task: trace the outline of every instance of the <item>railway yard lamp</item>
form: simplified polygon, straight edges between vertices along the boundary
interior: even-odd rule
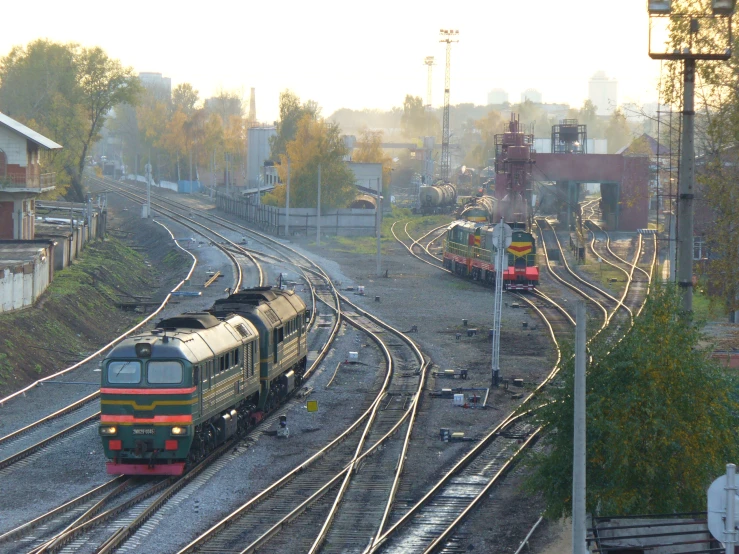
[[[694,124],[695,115],[694,106],[696,61],[701,60],[721,61],[730,59],[732,53],[731,48],[733,44],[731,22],[737,0],[711,0],[711,13],[675,10],[673,4],[682,6],[685,2],[674,2],[670,0],[648,0],[647,7],[649,18],[649,56],[654,60],[683,61],[683,112],[678,191],[677,280],[682,292],[682,310],[687,313],[692,312],[693,281],[693,206],[695,169]]]

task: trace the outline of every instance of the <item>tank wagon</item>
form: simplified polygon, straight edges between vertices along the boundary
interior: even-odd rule
[[[484,196],[475,198],[466,205],[462,210],[460,214],[461,219],[474,222],[489,223],[493,221],[496,205],[496,199],[491,196]]]
[[[495,258],[496,249],[494,245],[493,234],[494,225],[480,223],[469,221],[455,221],[448,227],[444,244],[443,263],[444,267],[463,277],[494,284],[496,275]],[[512,243],[507,249],[506,263],[502,269],[504,290],[525,291],[533,290],[538,286],[539,274],[536,259],[535,237],[522,226],[516,227],[514,224],[512,231]]]
[[[457,190],[454,185],[446,183],[428,186],[421,186],[419,193],[420,204],[422,213],[426,214],[431,213],[439,213],[450,210],[455,205],[457,197]]]
[[[264,287],[239,292],[219,301],[207,312],[186,313],[160,321],[154,330],[127,338],[116,346],[103,361],[101,383],[101,413],[99,429],[108,463],[106,471],[110,474],[181,475],[187,465],[200,459],[229,438],[248,429],[301,385],[306,366],[307,309],[301,298],[293,292]]]

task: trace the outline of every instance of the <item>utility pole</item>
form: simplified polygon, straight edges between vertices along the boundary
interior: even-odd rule
[[[320,235],[321,213],[321,165],[319,162],[318,167],[318,171],[317,210],[317,217],[316,221],[317,233],[316,243],[320,248]]]
[[[574,445],[573,460],[573,492],[572,511],[573,523],[572,534],[573,554],[587,554],[586,543],[586,509],[585,505],[586,479],[586,378],[585,374],[586,354],[586,315],[584,301],[580,300],[576,302],[576,334],[574,400],[574,434],[573,441]]]
[[[441,176],[442,180],[446,183],[450,182],[451,161],[449,148],[450,144],[450,124],[449,120],[450,104],[450,77],[451,47],[452,43],[460,42],[458,38],[459,30],[454,30],[440,29],[441,39],[439,41],[446,44],[446,69],[445,78],[444,101],[443,122],[442,145]]]
[[[191,171],[193,170],[192,163],[192,148],[190,148],[189,155],[189,175],[190,187],[190,191],[192,191],[193,172]]]
[[[682,291],[682,303],[683,311],[687,313],[692,312],[693,285],[692,281],[693,275],[693,192],[695,155],[694,148],[694,106],[695,72],[696,63],[695,59],[687,58],[684,62],[684,89],[682,135],[682,149],[679,170],[678,222],[678,253],[677,276],[678,283]]]
[[[290,160],[287,156],[287,172],[286,195],[286,209],[285,232],[285,236],[288,237],[289,235],[289,230],[290,208]]]
[[[146,179],[147,201],[145,206],[143,210],[143,218],[151,218],[151,164],[147,163],[145,166]]]
[[[382,274],[381,267],[381,236],[382,214],[382,189],[381,178],[378,178],[377,198],[376,217],[376,241],[377,245],[376,262],[376,269],[378,278]]]
[[[213,199],[217,183],[216,182],[216,164],[215,160],[216,156],[216,152],[214,148],[212,164],[212,185],[210,193],[210,198]]]
[[[493,332],[491,364],[492,368],[492,386],[497,388],[499,384],[500,361],[499,361],[502,312],[503,268],[507,238],[506,228],[507,228],[502,217],[500,222],[495,228],[493,235],[493,240],[496,249],[495,268],[494,313],[493,314]]]

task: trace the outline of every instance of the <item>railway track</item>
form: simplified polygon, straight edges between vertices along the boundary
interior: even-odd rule
[[[405,512],[396,514],[393,524],[370,545],[364,552],[432,552],[444,544],[453,534],[460,524],[491,491],[514,465],[521,453],[535,443],[539,430],[526,421],[529,411],[522,413],[512,413],[490,431],[441,478],[430,489],[418,502]],[[557,358],[549,374],[522,402],[521,407],[531,404],[535,397],[558,373],[561,360],[559,344],[552,322],[543,310],[555,310],[557,314],[556,319],[574,323],[564,309],[549,298],[543,309],[537,303],[523,295],[513,295],[527,304],[542,317],[554,344]]]
[[[99,396],[98,390],[50,414],[9,433],[0,438],[0,476],[7,472],[8,468],[23,461],[30,462],[33,455],[62,440],[93,425],[99,416],[99,410],[92,404]],[[141,328],[155,317],[165,308],[172,296],[171,292],[165,298],[158,308],[141,322],[94,353],[83,360],[69,367],[39,381],[1,400],[0,407],[6,402],[18,397],[34,387],[42,386],[48,380],[65,375],[98,357],[130,334]],[[187,275],[172,291],[178,291],[192,275],[197,264],[197,259],[175,241],[177,247],[188,253],[194,260]],[[233,286],[240,285],[240,274]],[[165,227],[174,241],[172,233]]]
[[[110,524],[118,529],[113,537],[108,538],[100,551],[111,549],[124,540],[138,526],[152,515],[181,484],[177,481],[155,500],[151,501],[150,505],[146,506],[146,499],[154,493],[147,494],[145,498],[139,495],[126,504],[127,509],[132,507],[140,512],[129,522],[116,520]],[[47,541],[47,547],[42,551],[54,551],[74,538],[78,534],[84,534],[94,526],[100,525],[104,520],[100,517],[96,517],[82,525],[72,525],[73,529],[65,529],[56,536]],[[31,529],[41,522],[57,517],[63,518],[66,513],[75,512],[80,504],[85,502],[92,493],[88,493],[75,500],[71,501],[59,507],[20,527],[19,529]],[[340,313],[337,313],[334,324],[322,332],[329,335],[324,345],[314,358],[310,371],[313,371],[323,358],[338,330]],[[127,510],[109,510],[105,512],[106,517],[113,517]],[[313,283],[308,282],[313,297],[312,304],[315,308],[316,302],[316,296]],[[316,322],[317,310],[313,309],[309,328],[313,327]],[[13,434],[8,440],[31,431],[25,428]],[[86,404],[97,398],[97,392],[84,399]],[[52,420],[63,415],[60,414],[53,414],[43,420]],[[12,532],[8,533],[7,537],[14,536],[21,531],[17,529]],[[186,479],[200,472],[193,470],[187,474]],[[329,298],[324,295],[323,301],[330,303]],[[66,413],[73,408],[68,408],[60,412]],[[83,538],[82,543],[88,542],[90,538]],[[239,271],[239,286],[240,284],[241,272]],[[263,274],[260,268],[260,281]],[[161,483],[169,483],[168,479]],[[188,278],[193,273],[191,269]],[[274,416],[270,416],[274,421]],[[29,428],[37,426],[33,425]]]
[[[395,225],[399,223],[396,220],[391,227],[391,232],[396,240],[398,242],[415,258],[420,261],[447,273],[453,273],[442,266],[442,260],[437,256],[431,253],[428,249],[428,244],[425,249],[419,242],[430,234],[438,230],[446,225],[435,228],[430,231],[417,240],[410,235],[407,229],[408,223],[405,223],[404,227],[404,231],[407,237],[412,241],[410,246],[403,240],[399,237],[395,230]],[[423,257],[414,251],[416,247],[420,248],[431,260]]]
[[[368,541],[382,524],[383,509],[392,498],[403,469],[402,458],[407,446],[425,371],[425,360],[415,344],[399,332],[342,297],[342,302],[350,308],[342,312],[346,321],[369,334],[382,351],[387,365],[385,379],[380,390],[365,411],[342,435],[225,518],[184,548],[180,552],[235,552],[279,551],[279,541],[288,541],[294,550],[296,541],[304,540],[305,551],[318,552],[324,543],[329,550],[336,544],[356,544]],[[288,537],[278,535],[288,525],[302,531],[291,533]],[[373,513],[367,511],[368,494],[378,507]],[[359,523],[355,517],[363,510],[365,518]]]

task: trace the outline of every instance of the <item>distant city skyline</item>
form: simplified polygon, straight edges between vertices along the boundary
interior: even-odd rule
[[[22,4],[11,3],[4,7],[4,18],[11,22],[0,35],[0,55],[5,56],[13,46],[24,45],[40,37],[102,48],[111,56],[138,72],[158,72],[170,77],[172,87],[187,81],[199,91],[201,99],[215,96],[218,90],[237,91],[247,100],[250,88],[255,86],[258,97],[258,120],[270,123],[278,117],[279,91],[290,88],[304,100],[316,100],[326,116],[341,108],[385,110],[402,105],[406,93],[426,98],[427,68],[423,61],[428,55],[436,58],[433,74],[433,105],[442,105],[444,82],[444,46],[438,42],[440,28],[459,29],[459,43],[452,45],[451,103],[485,104],[491,88],[505,89],[515,101],[528,88],[537,89],[548,103],[565,103],[578,108],[588,96],[588,80],[597,69],[619,79],[619,101],[639,103],[657,102],[656,87],[660,65],[647,57],[648,21],[644,0],[623,0],[616,5],[606,0],[569,0],[565,3],[535,0],[525,3],[456,4],[430,0],[420,10],[417,4],[378,0],[359,12],[347,9],[345,1],[319,0],[311,4],[290,0],[279,3],[224,2],[198,11],[195,38],[181,31],[194,22],[188,9],[175,10],[170,2],[129,1],[126,9],[103,15],[99,3],[88,0],[75,0],[73,7],[48,0],[38,0],[30,17]],[[571,50],[547,47],[562,28],[572,29],[578,37],[578,47]],[[526,22],[523,33],[521,25],[497,25],[491,34],[492,21]]]

